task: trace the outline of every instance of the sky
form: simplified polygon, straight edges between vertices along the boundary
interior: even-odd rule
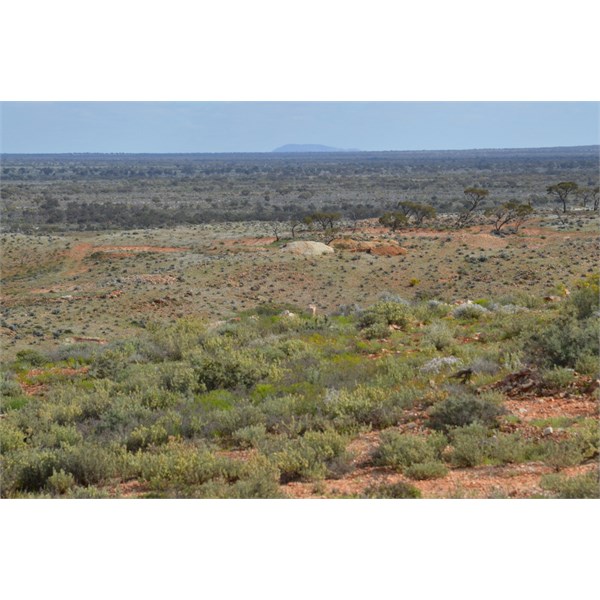
[[[1,152],[6,153],[56,153],[89,152],[118,153],[267,152],[286,144],[317,144],[370,151],[543,147],[599,144],[599,103],[594,102],[165,102],[1,102]]]

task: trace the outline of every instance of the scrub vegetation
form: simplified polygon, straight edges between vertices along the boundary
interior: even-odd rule
[[[589,161],[595,154],[579,149],[419,156],[390,154],[276,158],[10,157],[3,163],[0,420],[1,494],[2,498],[599,498],[598,464],[599,292],[597,265],[597,175]],[[283,251],[291,241],[308,241],[300,254]],[[318,254],[314,242],[326,243],[334,252]]]

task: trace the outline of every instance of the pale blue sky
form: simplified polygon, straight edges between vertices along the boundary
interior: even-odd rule
[[[2,102],[1,131],[2,153],[130,152],[151,153],[188,152],[266,152],[285,144],[316,144],[364,150],[407,150],[532,147],[590,145],[599,143],[599,104],[595,102]]]

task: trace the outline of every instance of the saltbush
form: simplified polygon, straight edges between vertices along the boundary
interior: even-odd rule
[[[281,440],[274,440],[274,451],[268,452],[273,462],[280,471],[280,482],[285,483],[297,480],[303,480],[308,481],[321,479],[325,477],[338,477],[351,470],[350,457],[346,451],[347,438],[333,431],[325,431],[323,432],[307,432],[303,437],[286,440],[282,445]]]
[[[444,350],[453,344],[455,340],[454,335],[454,331],[444,322],[434,322],[426,327],[423,334],[423,343],[429,345],[433,346],[436,350],[440,351]]]
[[[363,498],[374,499],[414,499],[421,498],[422,495],[419,489],[412,485],[404,482],[399,482],[392,484],[384,484],[369,486],[363,493]]]
[[[365,311],[359,320],[359,326],[363,329],[375,326],[385,326],[394,325],[404,329],[409,325],[411,318],[410,308],[405,304],[394,302],[380,302]]]
[[[420,480],[427,480],[445,477],[448,473],[448,469],[444,463],[440,461],[428,461],[430,462],[419,463],[411,465],[404,470],[405,475],[411,479]]]
[[[540,366],[549,368],[554,366],[574,368],[578,362],[587,357],[593,357],[597,358],[600,353],[600,323],[597,319],[577,320],[574,315],[567,313],[561,315],[553,322],[544,326],[539,326],[526,335],[524,341],[525,350],[530,360]]]
[[[570,477],[558,474],[551,474],[543,476],[540,483],[542,488],[551,492],[554,497],[564,499],[596,499],[600,498],[600,480],[598,468],[586,474]]]
[[[485,315],[489,312],[486,308],[478,304],[470,303],[465,303],[456,307],[451,313],[453,317],[459,319],[472,320],[476,320]]]
[[[452,450],[449,457],[451,464],[457,467],[474,467],[483,463],[489,453],[491,433],[485,426],[477,423],[454,429],[451,434],[451,442]]]
[[[440,450],[446,443],[445,437],[437,433],[427,437],[414,434],[403,434],[397,431],[392,430],[382,432],[379,446],[375,451],[373,457],[375,463],[384,466],[388,466],[400,471],[417,464],[434,462],[440,455]]]
[[[487,425],[495,425],[498,417],[507,411],[494,399],[489,399],[484,395],[480,396],[462,395],[457,394],[435,404],[429,411],[428,425],[433,429],[447,431],[453,427],[461,427],[475,422]]]

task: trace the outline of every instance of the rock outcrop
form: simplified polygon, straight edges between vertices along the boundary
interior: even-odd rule
[[[333,253],[335,249],[323,243],[311,241],[294,241],[296,242],[291,242],[282,247],[282,251],[298,255],[307,256],[318,256]]]

